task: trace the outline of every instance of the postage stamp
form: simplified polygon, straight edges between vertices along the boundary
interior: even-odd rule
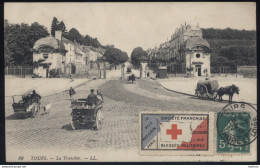
[[[224,107],[221,112],[218,113],[217,118],[217,152],[222,153],[220,152],[235,153],[249,153],[250,151],[250,144],[256,139],[257,135],[257,114],[256,110],[252,105],[245,103],[233,103]]]
[[[140,114],[140,128],[139,126],[140,134],[140,149],[141,153],[148,151],[156,151],[175,154],[189,154],[196,153],[196,151],[202,151],[210,153],[210,142],[209,138],[211,133],[209,125],[211,118],[209,113],[191,112],[186,112],[154,113],[147,113],[145,112]],[[212,119],[211,123],[215,122]]]

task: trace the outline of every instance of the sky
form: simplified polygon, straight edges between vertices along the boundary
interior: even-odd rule
[[[201,28],[219,28],[223,29],[227,27],[242,30],[256,30],[256,4],[252,2],[150,2],[134,3],[130,2],[122,3],[109,2],[89,3],[84,3],[80,2],[74,3],[31,3],[4,3],[4,18],[11,23],[26,23],[30,24],[36,22],[46,27],[50,31],[51,24],[53,17],[57,17],[59,21],[63,21],[68,31],[72,28],[76,28],[82,35],[88,35],[99,40],[102,45],[113,44],[115,47],[127,52],[129,56],[135,47],[141,47],[144,49],[153,48],[170,39],[176,28],[185,23],[193,25],[199,24]]]

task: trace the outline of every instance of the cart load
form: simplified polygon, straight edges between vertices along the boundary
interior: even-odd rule
[[[200,98],[212,99],[215,100],[217,96],[217,91],[219,87],[219,84],[217,80],[213,80],[205,79],[207,80],[202,80],[198,81],[197,86],[195,91],[195,95],[199,97]]]

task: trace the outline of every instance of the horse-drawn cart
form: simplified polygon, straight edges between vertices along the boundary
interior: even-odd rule
[[[75,100],[72,104],[72,110],[71,117],[72,115],[71,125],[74,130],[78,129],[79,128],[84,125],[90,125],[95,129],[97,130],[101,128],[103,119],[103,117],[101,113],[102,106],[102,102],[101,101],[98,103],[97,104],[89,102],[88,101],[87,99],[77,99],[79,100]]]
[[[28,94],[23,96],[16,96],[18,95],[12,96],[13,100],[13,104],[12,104],[15,115],[19,116],[20,117],[24,116],[25,117],[29,116],[34,118],[34,117],[38,116],[37,115],[40,111],[40,107],[41,101],[40,103],[41,98],[40,96],[34,93],[32,94]],[[21,98],[22,97],[22,100]]]
[[[136,78],[134,74],[133,74],[129,76],[128,77],[128,83],[130,83],[135,84],[136,82]]]
[[[197,86],[195,92],[195,96],[199,96],[197,97],[207,99],[211,99],[215,100],[217,97],[217,93],[219,86],[218,81],[216,80],[203,80],[205,81],[200,80],[199,82],[198,80]]]

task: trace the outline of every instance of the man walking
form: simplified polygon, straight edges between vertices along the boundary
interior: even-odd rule
[[[76,94],[75,90],[71,87],[69,90],[70,99],[71,98],[73,98],[73,95]]]

